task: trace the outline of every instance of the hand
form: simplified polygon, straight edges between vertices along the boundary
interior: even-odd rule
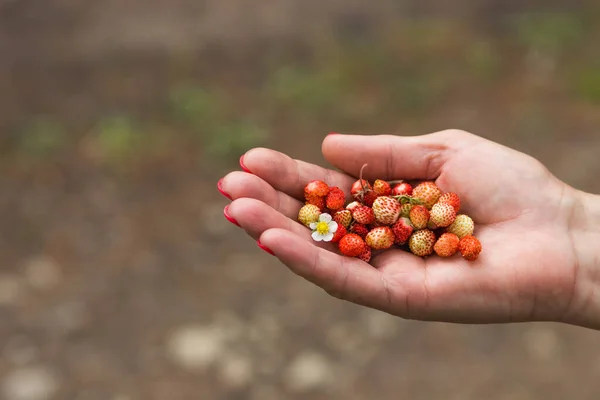
[[[323,142],[322,150],[325,158],[342,172],[328,169],[294,159],[273,150],[258,148],[247,152],[240,163],[250,172],[231,172],[220,183],[220,188],[233,199],[225,212],[265,249],[273,254],[295,273],[322,288],[332,296],[408,319],[429,320],[463,323],[489,323],[539,321],[558,321],[580,323],[578,313],[585,302],[578,290],[578,279],[582,267],[573,238],[574,210],[580,203],[580,193],[554,177],[543,165],[529,156],[466,132],[450,130],[416,137],[339,135],[330,135]],[[435,256],[423,259],[399,249],[388,250],[373,258],[370,265],[359,260],[338,255],[334,244],[313,242],[308,229],[296,222],[297,213],[303,202],[303,188],[308,181],[319,178],[332,186],[340,186],[347,194],[363,163],[369,163],[363,174],[366,179],[433,179],[442,190],[456,192],[462,199],[461,211],[472,217],[476,223],[475,233],[484,248],[477,261],[468,263],[459,255],[446,259]]]

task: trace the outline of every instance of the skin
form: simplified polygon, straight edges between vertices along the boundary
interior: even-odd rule
[[[555,177],[537,159],[465,131],[449,130],[415,137],[387,135],[329,135],[322,144],[323,155],[336,169],[326,169],[266,148],[252,149],[243,156],[243,164],[250,172],[233,171],[223,178],[221,187],[232,199],[226,211],[247,233],[270,251],[294,273],[317,285],[334,297],[379,310],[407,319],[479,324],[539,321],[550,321],[600,329],[600,249],[600,197],[576,190]],[[303,188],[309,180],[319,179],[348,193],[364,162],[369,164],[362,176],[372,181],[377,178],[389,180],[406,179],[432,180],[445,192],[455,192],[462,198],[461,211],[475,219],[475,233],[484,247],[477,261],[468,262],[458,254],[450,258],[430,257],[423,259],[401,250],[389,250],[372,258],[370,265],[357,259],[341,256],[333,243],[315,243],[310,237],[310,231],[296,221],[297,212],[303,203]]]

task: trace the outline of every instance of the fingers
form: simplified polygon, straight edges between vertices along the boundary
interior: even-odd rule
[[[367,179],[434,179],[438,177],[445,162],[455,150],[471,142],[474,136],[465,132],[454,130],[450,130],[419,136],[373,135],[330,135],[323,141],[322,150],[325,158],[333,165],[353,176],[357,176],[363,164],[368,164],[362,176]]]
[[[280,191],[275,190],[272,186],[259,177],[251,174],[239,171],[235,171],[226,175],[220,182],[220,189],[224,191],[232,200],[243,198],[252,198],[264,203],[289,218],[296,219],[299,210],[304,203]]]
[[[273,150],[262,148],[256,148],[247,152],[240,161],[241,167],[261,178],[269,184],[275,189],[283,192],[299,200],[303,201],[304,197],[303,191],[305,186],[309,181],[317,179],[322,180],[330,186],[337,186],[346,191],[355,180],[343,173],[325,168],[299,160],[295,160],[284,154]]]
[[[323,289],[332,296],[358,304],[382,310],[390,308],[390,298],[380,272],[368,264],[356,258],[344,257],[316,246],[310,242],[303,240],[295,233],[282,229],[269,229],[260,236],[260,243],[269,249],[293,272]]]
[[[226,216],[232,219],[254,239],[258,240],[262,233],[269,229],[273,228],[286,230],[292,233],[301,240],[326,249],[330,251],[334,250],[335,244],[328,242],[314,242],[311,236],[311,231],[300,223],[287,217],[280,212],[274,209],[268,205],[256,199],[248,198],[240,198],[232,202],[225,210]]]

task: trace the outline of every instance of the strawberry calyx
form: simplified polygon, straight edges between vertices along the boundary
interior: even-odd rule
[[[393,195],[389,197],[391,197],[397,200],[402,204],[406,204],[409,203],[413,205],[423,205],[423,203],[421,200],[409,195]]]

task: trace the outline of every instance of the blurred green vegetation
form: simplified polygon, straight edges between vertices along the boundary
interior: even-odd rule
[[[469,93],[474,98],[503,99],[500,94],[518,99],[525,95],[527,104],[541,104],[521,108],[514,121],[516,132],[538,131],[551,128],[551,113],[543,110],[547,95],[529,91],[524,61],[532,52],[552,58],[556,63],[549,89],[575,103],[582,102],[600,103],[600,68],[594,51],[596,39],[589,19],[580,14],[554,13],[528,13],[502,20],[509,33],[496,37],[484,34],[467,25],[448,20],[424,19],[396,22],[382,29],[376,40],[350,41],[343,37],[321,43],[314,48],[311,56],[295,62],[269,59],[264,80],[255,86],[234,87],[210,76],[193,79],[183,76],[168,88],[166,98],[157,100],[165,111],[160,115],[141,118],[124,108],[119,115],[102,116],[93,124],[94,145],[108,163],[130,161],[141,155],[159,154],[172,143],[180,143],[205,161],[232,160],[251,147],[265,144],[284,120],[285,126],[299,129],[318,127],[324,131],[332,127],[342,130],[372,128],[377,123],[394,129],[398,120],[423,122],[438,109],[456,101],[457,94]],[[59,120],[48,117],[35,117],[23,125],[17,145],[22,154],[36,157],[56,155],[69,141],[69,136]],[[561,62],[560,57],[567,51],[570,57]]]

